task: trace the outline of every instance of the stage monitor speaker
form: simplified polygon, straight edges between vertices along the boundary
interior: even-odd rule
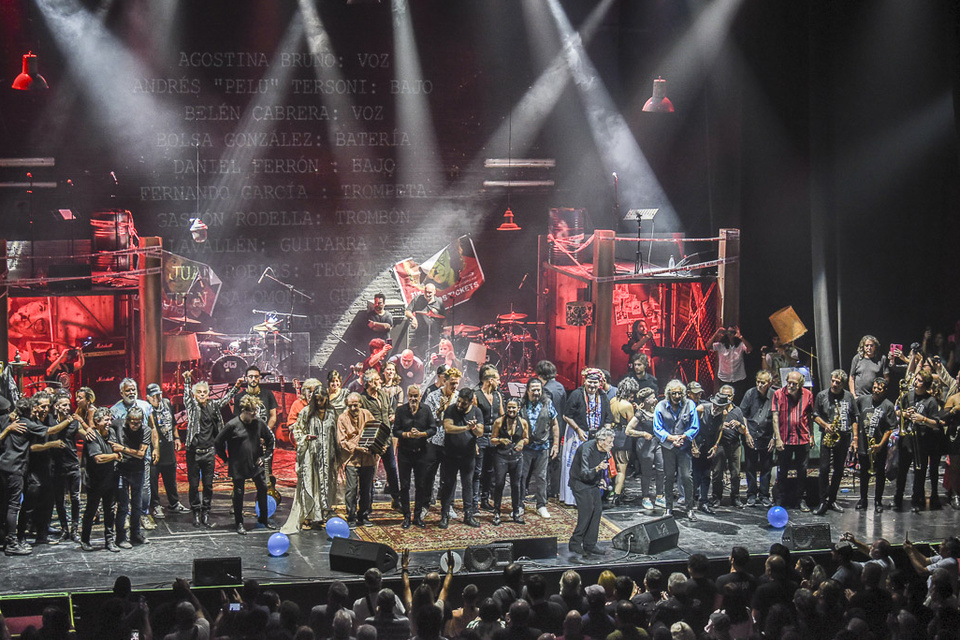
[[[384,573],[395,569],[398,561],[398,553],[387,544],[371,542],[349,538],[335,538],[330,548],[329,559],[331,570],[362,575],[367,569],[375,567]]]
[[[504,543],[512,544],[512,561],[525,557],[533,559],[538,559],[555,558],[558,554],[558,541],[557,537],[541,537],[539,538],[523,538],[519,539],[505,540]]]
[[[196,558],[193,562],[193,586],[209,586],[238,585],[242,584],[242,566],[240,557],[222,557],[218,558]]]
[[[615,549],[646,555],[654,555],[678,546],[679,536],[679,529],[673,516],[666,516],[632,526],[615,535],[611,543]]]
[[[830,523],[800,524],[788,523],[783,532],[781,542],[790,550],[810,550],[831,549],[832,541]]]
[[[469,571],[484,571],[505,567],[513,561],[513,543],[494,543],[485,545],[467,547],[465,551],[464,564]]]

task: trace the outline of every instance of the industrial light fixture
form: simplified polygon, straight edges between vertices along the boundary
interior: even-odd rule
[[[666,113],[670,113],[674,112],[674,107],[672,103],[666,96],[666,92],[665,88],[666,82],[662,77],[658,77],[654,81],[652,97],[644,104],[642,111],[647,112]]]
[[[15,79],[12,86],[13,89],[26,91],[31,90],[40,90],[49,88],[47,81],[38,73],[38,57],[30,51],[28,54],[23,55],[22,64],[22,72]]]
[[[510,206],[510,185],[508,181],[507,186],[507,207],[503,215],[504,221],[497,227],[497,231],[518,231],[522,228],[514,222],[514,215]],[[506,166],[510,168],[512,164],[512,107],[508,114],[508,150]]]
[[[207,239],[208,226],[199,218],[194,218],[189,230],[194,242],[200,244],[204,243]]]
[[[497,227],[497,231],[518,231],[522,228],[514,222],[514,215],[509,205],[503,215],[504,221],[501,225]]]

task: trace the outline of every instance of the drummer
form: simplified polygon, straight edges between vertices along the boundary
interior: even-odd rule
[[[407,306],[404,314],[408,321],[407,346],[418,355],[424,358],[431,347],[440,336],[442,321],[444,319],[442,301],[436,297],[436,287],[433,283],[429,283],[424,286],[423,293],[415,297]]]

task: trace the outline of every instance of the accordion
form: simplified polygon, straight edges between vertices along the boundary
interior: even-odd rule
[[[378,421],[367,421],[361,432],[358,445],[365,448],[371,453],[377,455],[383,455],[387,450],[390,442],[391,432],[388,426]]]

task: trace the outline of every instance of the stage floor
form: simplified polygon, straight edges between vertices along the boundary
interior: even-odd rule
[[[266,542],[272,531],[252,528],[245,537],[233,532],[229,492],[216,491],[212,513],[216,528],[202,531],[192,527],[190,514],[172,515],[157,521],[159,528],[149,533],[150,544],[113,554],[102,550],[84,553],[75,542],[36,547],[32,556],[0,558],[6,578],[0,588],[0,594],[63,591],[76,592],[109,590],[118,575],[127,575],[137,589],[168,587],[176,577],[191,577],[194,558],[240,556],[244,578],[255,578],[265,583],[285,583],[342,578],[354,579],[359,576],[331,571],[328,559],[330,541],[321,529],[291,535],[289,552],[281,557],[270,557]],[[699,513],[697,522],[678,519],[680,534],[678,547],[652,557],[612,550],[609,541],[615,531],[661,516],[662,511],[643,512],[637,503],[606,510],[601,542],[609,555],[590,564],[597,567],[681,560],[698,551],[712,558],[726,558],[733,545],[742,545],[755,554],[765,554],[772,543],[780,541],[782,530],[770,527],[764,508],[719,507],[715,516]],[[882,536],[898,545],[908,532],[911,540],[937,542],[960,531],[960,513],[947,506],[939,511],[874,513],[872,501],[867,511],[855,511],[856,491],[847,483],[838,503],[845,509],[842,514],[831,511],[824,518],[790,509],[791,523],[829,523],[834,541],[845,531],[852,531],[859,539],[869,541]],[[443,535],[444,544],[428,548],[448,547],[461,551],[467,546],[506,539],[536,536],[538,515],[527,509],[528,534],[520,524],[493,528],[489,513],[481,513],[481,530],[454,523]],[[387,514],[377,527],[354,532],[355,536],[389,543],[398,551],[399,514],[389,512],[385,503],[378,512]],[[557,558],[535,560],[539,568],[583,568],[585,563],[567,551],[567,538],[558,536]],[[439,566],[439,549],[412,554],[411,571]],[[550,502],[550,511],[575,522],[575,509]],[[431,527],[421,533],[415,527],[403,533],[413,536],[438,536],[441,530]],[[285,521],[290,501],[285,497],[274,519],[280,524]],[[94,545],[102,544],[102,534],[94,530]],[[892,488],[888,488],[884,501],[892,502]],[[629,480],[628,494],[640,488]],[[435,509],[428,519],[429,526],[436,523]],[[248,495],[247,508],[252,510],[252,490]],[[248,528],[254,525],[251,513],[246,519]],[[284,495],[293,491],[283,487]]]

